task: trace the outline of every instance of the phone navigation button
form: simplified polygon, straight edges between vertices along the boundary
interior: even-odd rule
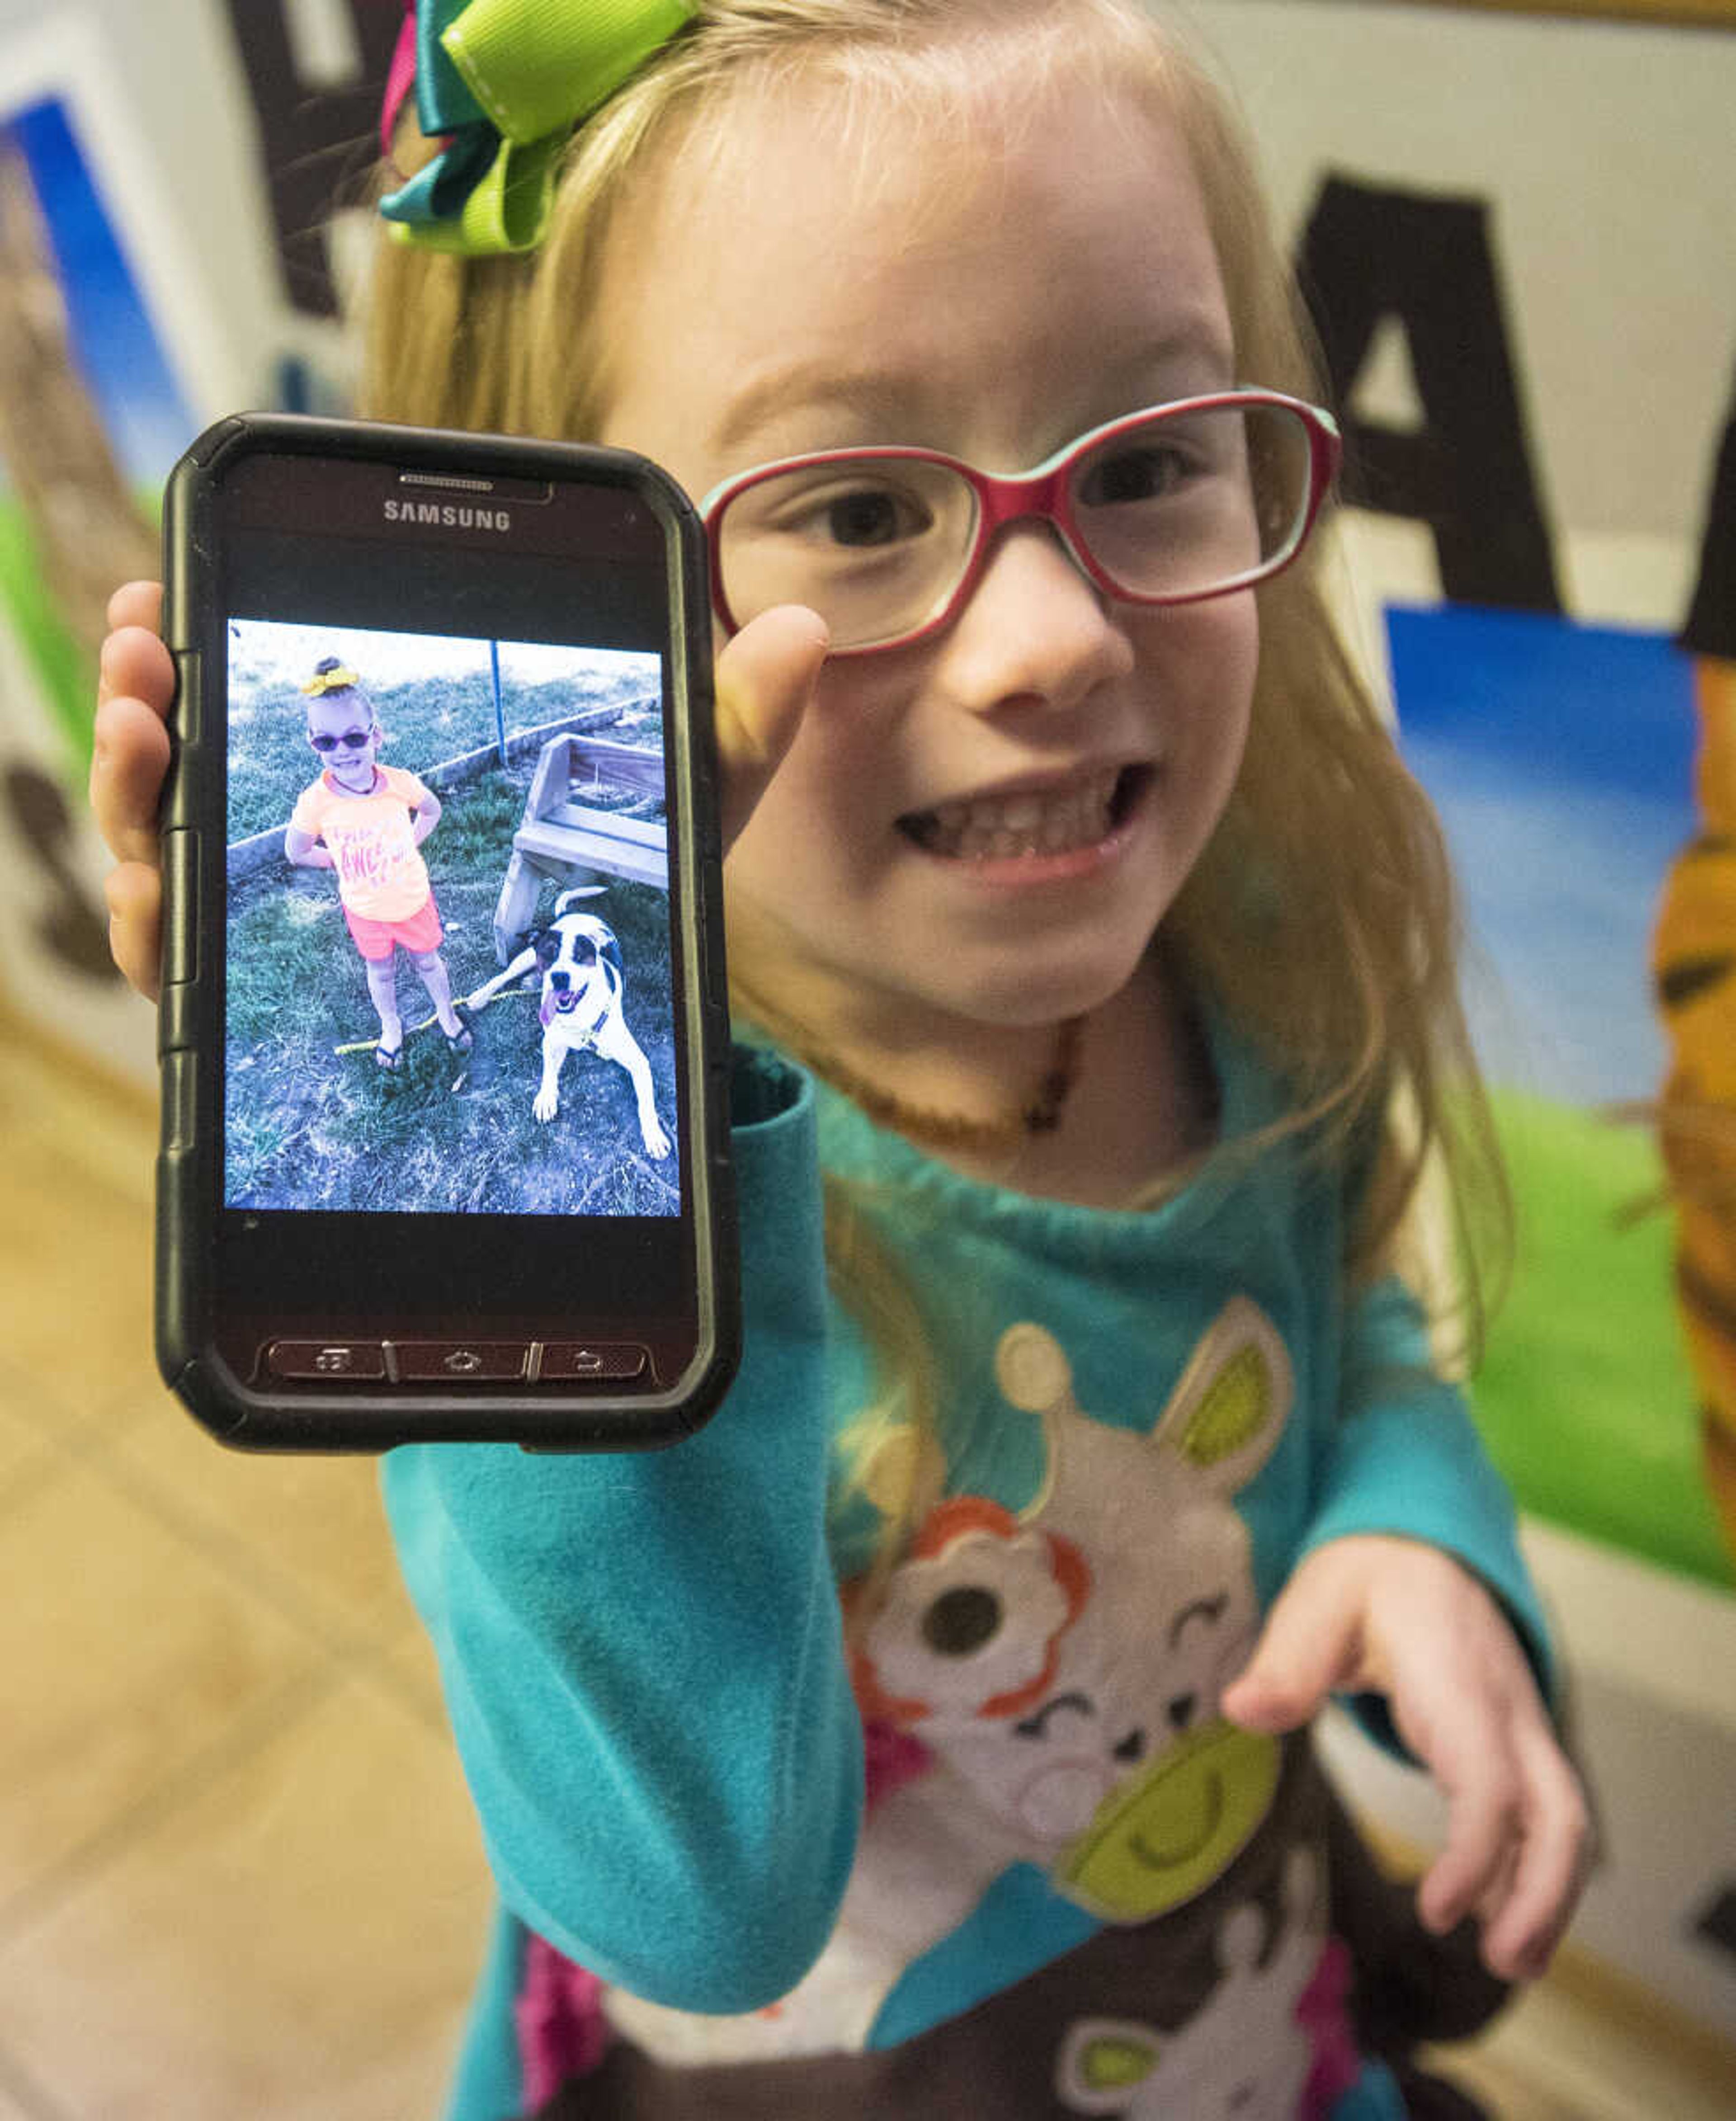
[[[400,1381],[423,1382],[491,1383],[522,1379],[527,1372],[530,1345],[523,1341],[482,1340],[474,1341],[417,1340],[391,1343],[395,1372]]]
[[[267,1352],[267,1365],[274,1375],[287,1379],[322,1381],[353,1379],[379,1382],[387,1375],[384,1348],[376,1341],[324,1341],[315,1340],[280,1340],[273,1343]]]
[[[624,1381],[642,1376],[648,1366],[648,1351],[639,1345],[600,1342],[546,1343],[542,1349],[538,1375],[541,1381],[576,1381],[586,1379]]]

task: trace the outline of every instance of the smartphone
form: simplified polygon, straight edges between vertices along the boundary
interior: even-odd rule
[[[688,500],[666,473],[628,452],[285,415],[243,415],[213,426],[180,459],[166,492],[165,636],[179,674],[161,823],[164,907],[156,1307],[158,1359],[166,1381],[213,1436],[242,1449],[372,1452],[410,1441],[511,1441],[534,1449],[623,1449],[674,1443],[715,1410],[739,1354],[739,1303],[727,1126],[728,1037],[704,535]]]

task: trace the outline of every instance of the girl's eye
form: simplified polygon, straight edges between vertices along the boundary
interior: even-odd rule
[[[884,487],[863,487],[840,494],[827,500],[819,515],[827,536],[837,545],[852,548],[882,546],[920,534],[930,526],[927,512],[909,497]]]
[[[1172,444],[1155,441],[1129,445],[1093,460],[1085,468],[1079,489],[1079,501],[1086,506],[1111,506],[1159,500],[1176,492],[1199,468],[1190,454]]]
[[[935,528],[936,510],[917,484],[860,470],[828,473],[823,478],[796,473],[784,480],[772,480],[748,495],[746,506],[730,520],[735,536],[769,535],[834,552],[882,548],[922,537]]]

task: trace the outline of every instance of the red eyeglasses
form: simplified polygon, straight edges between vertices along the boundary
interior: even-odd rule
[[[1086,577],[1116,599],[1148,605],[1181,604],[1229,594],[1266,580],[1295,557],[1317,517],[1339,460],[1340,432],[1328,412],[1277,392],[1242,389],[1146,408],[1090,431],[1024,476],[998,478],[937,451],[903,447],[818,452],[744,472],[714,490],[701,508],[710,536],[713,606],[730,632],[779,603],[803,603],[827,621],[835,654],[861,654],[908,645],[948,625],[973,589],[996,533],[1010,522],[1048,521]]]

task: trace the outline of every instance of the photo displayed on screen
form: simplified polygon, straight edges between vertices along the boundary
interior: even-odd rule
[[[660,658],[651,653],[233,618],[228,623],[228,758],[224,1200],[228,1208],[262,1210],[671,1216],[679,1214]]]

